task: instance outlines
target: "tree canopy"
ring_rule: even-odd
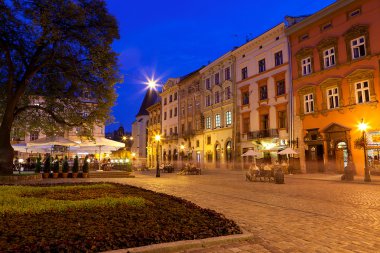
[[[117,21],[107,10],[105,2],[101,0],[0,0],[0,142],[0,174],[9,174],[10,156],[10,136],[12,125],[22,128],[26,127],[30,130],[37,129],[49,134],[79,125],[82,129],[90,128],[95,124],[101,125],[110,119],[110,110],[116,98],[114,85],[120,80],[117,62],[117,56],[111,47],[112,42],[119,37]]]

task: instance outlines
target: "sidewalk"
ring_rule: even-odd
[[[371,182],[364,182],[364,176],[354,176],[354,181],[342,181],[341,178],[341,174],[332,174],[312,173],[309,173],[305,174],[293,174],[289,175],[289,174],[285,175],[285,180],[290,178],[297,179],[317,180],[328,181],[333,181],[345,183],[349,183],[376,184],[376,185],[380,184],[380,176],[371,176]]]

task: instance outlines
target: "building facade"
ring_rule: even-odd
[[[289,63],[288,42],[285,32],[285,24],[282,23],[233,51],[233,54],[236,58],[237,99],[236,104],[239,115],[239,126],[240,140],[238,147],[240,154],[245,153],[248,149],[261,150],[263,155],[261,158],[268,162],[278,159],[277,152],[290,144],[291,140],[290,108],[291,77]]]
[[[179,87],[179,138],[177,147],[179,151],[179,159],[182,161],[196,161],[199,165],[203,160],[203,117],[202,112],[203,90],[200,84],[200,75],[198,70],[197,70],[181,78],[180,82],[178,83]]]
[[[203,118],[203,151],[205,167],[214,168],[226,168],[232,166],[235,149],[236,126],[235,121],[236,116],[235,107],[235,57],[229,52],[200,70],[201,80],[201,88],[203,91],[203,106],[202,110]]]
[[[379,70],[380,58],[380,17],[380,0],[347,0],[339,1],[287,28],[287,34],[290,40],[292,55],[292,76],[294,88],[295,112],[295,135],[300,139],[300,147],[301,167],[303,172],[332,172],[341,173],[346,165],[350,154],[356,166],[356,173],[363,175],[366,158],[375,171],[379,161],[379,151],[377,147],[380,143],[380,123],[376,117],[380,112],[379,102],[380,88]],[[369,127],[363,142],[363,132],[358,129],[358,125],[363,120]],[[367,144],[368,151],[364,156],[363,149],[363,143]]]
[[[157,156],[159,160],[160,158],[161,145],[158,141],[157,143],[156,137],[157,135],[161,135],[161,101],[147,108],[147,110],[149,113],[148,133],[147,142],[147,167],[150,168],[155,168],[155,167],[157,163]]]
[[[144,99],[136,116],[136,120],[132,125],[132,133],[133,143],[131,149],[131,151],[134,155],[137,160],[136,164],[142,166],[146,166],[148,135],[149,113],[146,109],[159,101],[159,94],[157,90],[150,87],[146,92]]]
[[[171,163],[177,161],[179,156],[178,141],[179,118],[178,111],[179,105],[178,92],[179,88],[178,83],[180,79],[178,78],[170,78],[164,85],[160,94],[162,106],[161,107],[162,112],[161,113],[161,126],[162,134],[161,132],[162,152],[162,159],[164,163]]]

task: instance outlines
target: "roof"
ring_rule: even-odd
[[[158,91],[155,89],[149,88],[146,93],[142,103],[139,110],[138,115],[137,113],[136,117],[144,115],[149,115],[149,113],[147,110],[147,108],[160,101],[160,97]]]

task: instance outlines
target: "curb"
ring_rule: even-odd
[[[195,240],[188,240],[157,244],[150,245],[139,247],[106,251],[106,253],[163,253],[178,252],[191,249],[200,248],[204,248],[217,245],[234,242],[239,242],[248,240],[253,238],[253,234],[245,231],[243,231],[243,234],[224,236]]]

